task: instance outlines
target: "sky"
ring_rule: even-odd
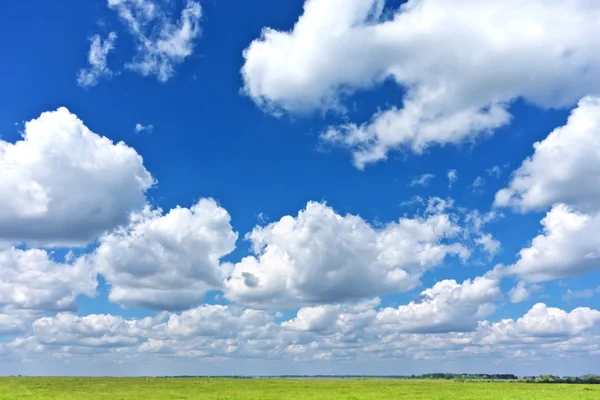
[[[407,2],[387,0],[64,0],[60,3],[25,0],[3,5],[0,14],[0,89],[0,375],[185,375],[378,374],[390,375],[449,372],[579,375],[599,372],[600,344],[600,3],[586,0],[411,0]]]

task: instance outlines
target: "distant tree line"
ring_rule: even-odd
[[[524,376],[523,380],[530,383],[555,383],[578,384],[600,384],[600,376],[593,374],[589,374],[581,377],[577,377],[567,376],[562,377],[551,375],[545,375],[525,377]]]
[[[249,379],[254,378],[277,378],[300,379],[406,379],[429,380],[479,381],[489,381],[493,380],[504,381],[518,381],[530,383],[555,383],[578,384],[600,384],[600,376],[592,374],[585,375],[580,377],[547,375],[531,376],[519,377],[513,374],[485,374],[428,373],[419,375],[349,375],[290,375],[268,376],[227,376],[227,378]],[[165,378],[225,378],[224,376],[165,376]]]
[[[513,374],[470,374],[462,373],[464,374],[444,373],[427,373],[429,374],[413,375],[410,377],[413,379],[434,379],[457,380],[517,380],[520,378]]]

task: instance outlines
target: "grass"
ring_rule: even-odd
[[[548,400],[575,400],[600,399],[600,385],[534,384],[515,382],[459,382],[436,380],[390,380],[376,379],[354,380],[300,380],[278,379],[204,379],[187,378],[183,379],[167,378],[53,378],[13,377],[0,379],[0,400],[50,399],[71,400],[75,399],[98,400],[143,400],[166,399],[231,400],[235,399],[264,400],[316,400],[345,399],[349,400],[394,399],[426,400],[435,399],[455,399]]]

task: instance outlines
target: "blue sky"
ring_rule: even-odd
[[[600,329],[600,173],[600,92],[599,6],[586,2],[500,0],[487,3],[443,1],[324,0],[292,1],[66,0],[62,7],[28,0],[13,3],[0,14],[5,63],[0,64],[0,267],[0,374],[147,374],[412,373],[442,371],[578,374],[596,372]]]

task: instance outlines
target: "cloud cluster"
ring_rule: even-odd
[[[543,210],[556,203],[563,203],[576,207],[581,211],[589,212],[600,211],[600,141],[600,97],[586,97],[580,101],[569,117],[566,125],[557,128],[543,140],[534,144],[534,152],[513,174],[510,184],[496,194],[495,202],[496,206],[510,206],[522,211]]]
[[[600,99],[596,97],[586,97],[580,101],[569,117],[567,123],[551,132],[546,139],[534,144],[534,153],[514,172],[508,187],[496,192],[495,202],[496,206],[510,206],[524,212],[552,207],[541,221],[543,232],[534,238],[529,246],[520,250],[517,262],[508,269],[528,282],[539,282],[583,274],[600,268],[600,241],[598,233],[600,229],[600,176],[598,172],[600,168]]]
[[[122,142],[114,143],[108,138],[96,134],[86,127],[80,119],[64,107],[55,111],[42,113],[39,118],[30,121],[25,124],[22,140],[12,143],[0,140],[0,240],[11,242],[23,242],[46,245],[81,245],[89,242],[102,233],[127,222],[131,211],[142,209],[146,202],[145,193],[155,182],[152,176],[144,167],[142,157],[132,148]]]
[[[322,136],[323,140],[345,146],[353,153],[355,166],[362,168],[369,163],[384,159],[390,150],[406,147],[419,154],[431,146],[472,140],[510,122],[509,104],[519,98],[542,107],[558,107],[569,106],[591,91],[599,90],[600,65],[599,4],[587,1],[510,0],[483,4],[479,1],[411,0],[390,13],[384,0],[307,0],[304,5],[304,11],[290,32],[264,28],[260,37],[252,42],[244,52],[245,62],[241,70],[245,93],[259,105],[269,110],[301,113],[313,110],[344,110],[344,99],[358,90],[372,88],[391,78],[405,92],[403,104],[376,113],[369,122],[330,127]]]
[[[427,270],[439,265],[449,256],[457,256],[464,260],[470,255],[470,250],[459,241],[460,228],[447,214],[438,213],[412,219],[403,218],[377,229],[356,215],[340,215],[324,203],[309,202],[304,210],[300,211],[296,217],[286,216],[275,222],[263,227],[256,227],[246,238],[251,241],[254,254],[235,264],[225,287],[225,294],[228,299],[242,304],[255,305],[269,305],[273,307],[290,307],[309,304],[333,303],[379,295],[386,293],[407,291],[417,286],[421,275]]]
[[[31,322],[42,314],[65,311],[74,311],[78,310],[77,297],[81,295],[94,296],[97,285],[96,274],[88,268],[82,262],[66,263],[60,263],[53,261],[51,256],[47,251],[38,249],[24,250],[13,248],[6,250],[0,250],[0,336],[21,333],[30,329]]]
[[[109,315],[90,315],[82,317],[67,313],[61,313],[54,317],[44,317],[34,321],[31,336],[20,338],[2,346],[0,353],[42,358],[51,353],[66,358],[103,354],[112,355],[114,361],[127,358],[140,359],[149,354],[153,357],[174,358],[238,359],[259,357],[267,359],[320,360],[326,359],[351,360],[370,358],[433,359],[457,360],[462,357],[543,358],[569,358],[596,357],[600,352],[597,339],[600,325],[600,311],[580,307],[569,312],[540,303],[535,305],[522,317],[516,320],[506,319],[497,322],[483,321],[467,329],[438,331],[436,326],[410,334],[410,329],[398,331],[383,322],[388,317],[385,310],[377,310],[378,300],[352,305],[332,305],[304,308],[292,319],[279,323],[275,322],[276,315],[263,311],[244,309],[234,306],[205,305],[177,314],[167,314],[139,319],[126,319]],[[462,305],[487,300],[468,289],[459,297]],[[411,326],[408,314],[402,327]],[[461,287],[465,289],[476,282],[465,282]],[[422,315],[423,321],[430,316]]]
[[[552,208],[542,220],[543,232],[532,240],[531,245],[521,250],[517,262],[509,268],[509,271],[530,282],[539,282],[583,274],[600,268],[600,214],[588,215],[577,212],[564,205],[560,204]]]
[[[208,290],[221,288],[225,273],[220,266],[220,259],[234,250],[238,235],[232,229],[228,212],[211,199],[202,199],[190,208],[176,207],[163,216],[162,210],[153,210],[147,209],[131,216],[131,221],[128,225],[102,236],[98,248],[86,258],[92,268],[102,274],[111,285],[109,300],[122,304],[162,310],[177,310],[189,308],[202,301]]]

